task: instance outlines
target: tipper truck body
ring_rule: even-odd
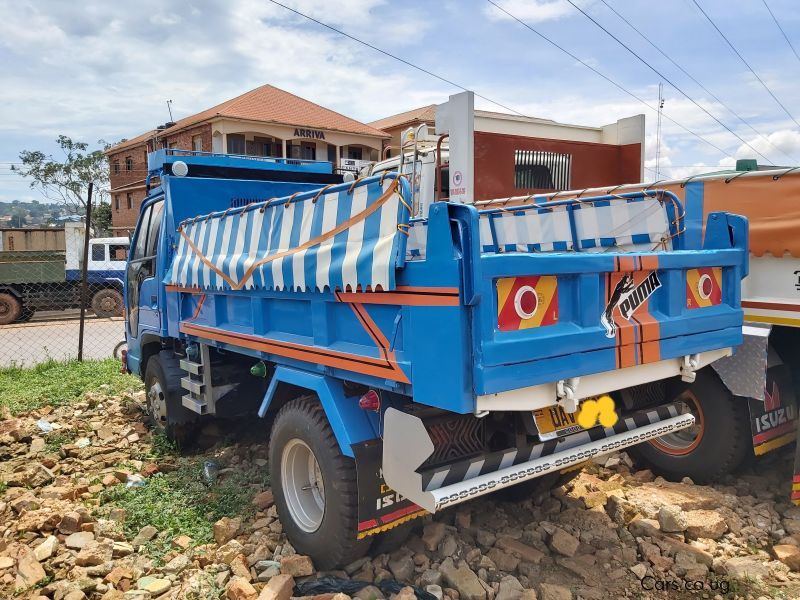
[[[330,163],[253,159],[164,150],[150,155],[150,175],[159,179],[142,206],[126,278],[128,368],[144,378],[152,418],[177,435],[205,416],[247,412],[272,419],[269,458],[273,491],[283,526],[296,550],[311,555],[319,569],[346,564],[367,551],[373,537],[416,517],[510,486],[521,486],[574,469],[590,459],[693,426],[695,417],[669,400],[646,406],[627,404],[618,390],[659,380],[692,381],[698,369],[732,352],[742,341],[741,279],[747,272],[747,219],[722,212],[707,215],[703,242],[687,239],[688,218],[677,196],[659,189],[525,204],[510,210],[437,200],[419,212],[409,176],[390,171],[336,184]],[[686,280],[708,271],[719,274],[718,302],[700,307],[687,305]],[[459,184],[451,163],[451,190]]]

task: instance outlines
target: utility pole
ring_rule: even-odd
[[[661,137],[662,121],[662,111],[664,106],[663,87],[663,83],[659,82],[659,94],[658,105],[657,122],[656,143],[655,166],[656,178],[657,180],[661,179],[660,166]]]
[[[82,257],[81,278],[80,303],[79,337],[78,344],[78,361],[82,361],[83,357],[85,318],[86,303],[88,298],[88,267],[89,245],[91,237],[91,223],[93,182],[89,182],[86,209],[86,216]]]

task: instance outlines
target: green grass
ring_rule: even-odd
[[[32,367],[24,368],[15,366],[0,368],[0,407],[7,407],[13,415],[46,406],[59,406],[80,400],[86,392],[101,392],[111,395],[141,389],[141,384],[137,378],[119,373],[120,362],[116,359],[80,361],[73,360],[64,362],[50,360]]]
[[[57,453],[62,446],[71,443],[76,439],[76,435],[72,432],[59,430],[46,435],[45,440],[46,440],[45,445],[47,451]]]
[[[268,483],[267,469],[240,469],[224,474],[212,485],[206,485],[202,478],[203,459],[199,458],[183,459],[175,471],[156,475],[148,479],[145,486],[128,488],[121,485],[105,490],[101,497],[102,511],[117,506],[125,509],[124,531],[128,539],[132,539],[143,526],[151,525],[161,532],[148,546],[148,554],[159,561],[168,550],[172,538],[182,534],[191,537],[195,545],[213,542],[213,523],[224,516],[249,518],[255,510],[251,502],[254,495]]]

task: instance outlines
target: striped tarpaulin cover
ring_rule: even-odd
[[[637,250],[652,250],[664,240],[667,249],[671,248],[670,223],[664,204],[655,198],[635,198],[637,199],[600,201],[589,204],[578,204],[574,206],[575,225],[580,249],[586,251],[602,251],[609,248],[620,248],[628,251]]]
[[[539,206],[528,206],[523,208],[493,209],[479,211],[481,250],[486,253],[509,252],[549,252],[568,251],[601,252],[610,249],[621,251],[648,251],[671,248],[670,224],[665,205],[656,198],[642,198],[603,200],[588,202],[575,202],[568,208],[566,204],[551,207]]]
[[[178,246],[167,280],[174,285],[207,289],[251,289],[309,291],[372,289],[390,290],[395,288],[395,271],[404,258],[406,234],[401,231],[409,218],[408,205],[400,192],[407,187],[392,175],[383,179],[376,177],[329,187],[323,192],[308,192],[291,197],[272,200],[184,221],[179,227]]]
[[[482,250],[486,252],[547,252],[572,250],[573,246],[569,215],[565,206],[522,210],[512,209],[480,214],[480,235]]]

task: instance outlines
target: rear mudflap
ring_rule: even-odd
[[[361,539],[388,530],[413,519],[429,514],[428,512],[400,494],[388,487],[383,477],[382,461],[383,445],[382,440],[370,440],[352,446],[356,460],[358,491],[358,525],[357,538]]]
[[[797,420],[798,412],[791,374],[788,367],[782,363],[768,369],[766,373],[766,385],[763,401],[755,398],[748,398],[748,402],[753,448],[756,455],[762,455],[791,443],[796,440]]]
[[[800,428],[798,428],[798,438],[796,447],[794,472],[793,477],[791,499],[794,504],[800,506]]]

